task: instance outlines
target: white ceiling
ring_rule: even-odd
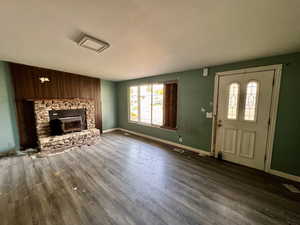
[[[210,65],[215,65],[261,57],[300,51],[300,0],[146,0],[112,0],[108,1],[100,0],[2,0],[0,6],[0,60],[4,60],[70,72],[112,80],[123,80],[197,68]],[[73,41],[79,38],[81,31],[110,43],[111,47],[99,54],[80,47]]]

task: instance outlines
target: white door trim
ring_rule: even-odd
[[[212,131],[211,150],[212,155],[217,156],[215,149],[216,135],[216,125],[218,108],[218,102],[219,80],[221,76],[248,73],[266,71],[273,70],[275,71],[274,76],[274,83],[272,97],[271,101],[270,118],[270,125],[268,130],[268,134],[266,150],[266,156],[265,167],[264,171],[270,173],[272,172],[271,168],[271,164],[273,147],[275,132],[277,113],[279,99],[280,87],[281,78],[282,64],[276,64],[278,65],[273,65],[256,67],[243,69],[235,70],[220,72],[216,73],[214,87],[213,111]]]

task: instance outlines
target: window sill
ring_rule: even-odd
[[[140,122],[129,121],[127,122],[131,124],[135,124],[137,125],[149,127],[154,128],[156,128],[168,131],[172,131],[176,132],[177,130],[177,128],[174,128],[162,126],[149,124]]]

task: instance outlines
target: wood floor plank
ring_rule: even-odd
[[[191,210],[196,209],[196,211],[200,212],[204,210],[205,208],[206,203],[204,202],[202,202],[202,208],[198,208],[194,205],[195,206],[189,209]],[[177,199],[174,199],[178,201],[181,196],[179,195],[173,195],[177,193],[174,192],[172,193],[173,197],[177,197]],[[222,219],[225,221],[226,221],[226,218],[222,218],[222,215],[218,215],[218,217],[217,218]],[[174,182],[172,185],[171,183],[168,185],[169,187],[174,186]],[[155,177],[151,179],[153,183],[155,183],[154,181]],[[198,200],[202,201],[201,197],[200,195]],[[178,202],[181,204],[185,204],[184,200],[183,202]],[[193,201],[194,200],[190,200],[189,203],[192,203]],[[209,213],[210,212],[206,212],[205,215],[208,215]],[[216,218],[216,217],[212,215],[211,215],[212,217],[210,218]],[[113,162],[111,164],[115,164],[118,162]],[[181,192],[184,193],[184,190],[183,192],[182,191],[182,187],[180,190]],[[231,224],[234,224],[233,220],[232,222],[231,220]],[[114,156],[114,158],[117,158],[117,156]],[[169,178],[164,179],[167,181],[168,179]],[[169,193],[163,193],[164,195]],[[147,183],[146,179],[144,182]],[[217,205],[214,206],[217,208]],[[152,175],[148,175],[148,177],[150,176]],[[151,184],[147,184],[150,185],[151,187]],[[206,198],[205,202],[207,200]],[[241,222],[238,223],[241,224]],[[228,209],[227,210],[228,212]]]
[[[247,225],[253,224],[270,225],[300,225],[300,208],[299,195],[291,193],[282,186],[282,182],[290,182],[280,178],[249,168],[220,161],[207,157],[200,157],[193,153],[186,152],[181,154],[172,150],[172,147],[153,141],[131,135],[125,135],[121,132],[114,132],[103,135],[101,139],[96,145],[83,147],[57,155],[42,158],[22,157],[8,157],[0,159],[0,225],[127,225],[210,225],[214,224]]]

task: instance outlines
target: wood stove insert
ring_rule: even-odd
[[[87,129],[86,118],[86,110],[84,109],[71,109],[69,110],[51,110],[49,111],[50,123],[50,132],[52,136],[62,135],[68,133],[81,131]]]

